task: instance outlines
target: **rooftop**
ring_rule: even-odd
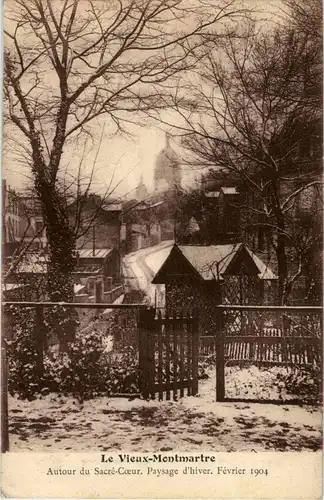
[[[220,192],[218,191],[210,191],[212,192],[208,192],[204,195],[208,198],[219,198]]]
[[[77,250],[77,252],[79,256],[79,258],[87,258],[87,259],[91,258],[96,259],[101,258],[106,258],[112,251],[112,249],[108,248],[101,248],[95,249],[95,251],[94,252],[92,248],[88,249],[81,249]]]
[[[166,263],[171,261],[178,251],[182,254],[191,266],[200,276],[204,280],[224,280],[223,276],[228,273],[234,272],[230,268],[231,262],[235,267],[235,257],[240,255],[239,259],[244,259],[249,262],[251,257],[253,262],[252,264],[259,278],[262,279],[273,280],[277,278],[270,268],[263,263],[251,250],[241,243],[235,244],[209,245],[176,245],[172,248],[171,252],[166,258],[153,280],[154,284],[163,283],[163,279],[167,276],[170,268]]]
[[[221,190],[224,194],[229,195],[235,195],[239,194],[237,188],[233,186],[234,187],[221,187]]]
[[[226,270],[233,257],[237,252],[241,244],[225,244],[223,245],[211,245],[207,246],[197,245],[186,245],[178,246],[181,252],[204,280],[219,279]]]
[[[104,211],[122,211],[122,203],[112,203],[114,204],[109,204],[106,206],[104,206],[102,207]]]

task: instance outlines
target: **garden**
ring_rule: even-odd
[[[214,356],[201,357],[199,363],[199,392],[197,396],[187,396],[174,401],[144,400],[140,395],[140,378],[137,337],[137,310],[107,310],[100,315],[93,311],[78,315],[76,333],[68,351],[62,351],[49,334],[43,347],[40,366],[40,351],[35,330],[35,316],[29,311],[11,313],[11,328],[15,332],[7,342],[8,371],[10,451],[93,451],[97,450],[158,451],[194,451],[203,448],[215,451],[263,451],[268,450],[295,451],[315,451],[321,448],[321,367],[290,367],[276,366],[263,368],[252,364],[245,366],[225,366],[225,396],[233,402],[216,403],[215,391],[216,381]],[[129,297],[131,303],[140,298]]]

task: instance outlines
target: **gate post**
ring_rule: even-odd
[[[224,323],[223,319],[224,311],[216,306],[216,323],[217,327],[216,336],[216,401],[220,402],[224,401],[225,397],[225,369],[224,346]]]
[[[199,351],[199,322],[198,309],[194,309],[193,312],[192,337],[191,342],[192,340],[192,381],[193,379],[192,386],[192,395],[194,396],[198,394],[198,373]]]
[[[144,306],[139,309],[138,328],[139,360],[140,382],[140,391],[144,399],[149,399],[151,393],[152,395],[153,389],[155,368],[154,363],[154,351],[152,357],[152,344],[154,350],[154,340],[150,337],[155,334],[153,330],[155,311],[153,308],[148,309]]]

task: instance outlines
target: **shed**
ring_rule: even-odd
[[[114,258],[114,254],[116,253],[115,249],[109,248],[97,248],[93,249],[77,249],[77,263],[76,270],[86,272],[86,271],[91,272],[100,271],[106,276],[114,276],[116,272],[116,263]]]
[[[166,284],[166,306],[176,303],[178,305],[191,303],[208,298],[218,302],[237,304],[256,304],[263,301],[264,280],[277,280],[276,276],[269,267],[265,264],[245,245],[241,243],[235,244],[211,245],[206,246],[200,245],[174,245],[161,267],[152,280],[152,284]]]

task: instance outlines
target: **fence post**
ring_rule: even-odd
[[[150,337],[155,334],[152,328],[155,313],[154,309],[148,309],[144,307],[139,309],[138,331],[139,339],[139,359],[140,381],[140,391],[144,399],[149,399],[150,393],[153,393],[154,377],[155,373],[154,358],[154,352],[152,357],[152,343],[154,351],[154,339]]]
[[[192,395],[194,396],[198,394],[198,369],[199,347],[199,324],[198,311],[197,309],[193,311],[193,317],[192,322],[193,320],[192,337],[192,377],[193,381],[192,384]]]
[[[147,337],[148,341],[148,368],[149,366],[148,373],[148,392],[151,399],[155,399],[155,339],[155,332],[154,328],[155,324],[154,322],[155,316],[155,308],[151,307],[147,312],[148,319],[148,323],[147,328],[148,333]],[[158,330],[158,335],[160,335],[162,331]]]
[[[224,319],[223,317],[224,313],[221,309],[217,308],[216,313],[216,323],[217,327],[216,334],[216,401],[220,402],[224,401],[225,397],[225,369],[224,346]]]
[[[36,349],[37,356],[36,359],[36,368],[38,381],[40,382],[43,376],[44,371],[43,352],[45,332],[44,323],[43,310],[43,306],[37,305],[36,308],[35,329]]]
[[[8,409],[8,372],[7,357],[5,339],[5,333],[3,330],[1,338],[1,453],[9,452],[9,432]]]

